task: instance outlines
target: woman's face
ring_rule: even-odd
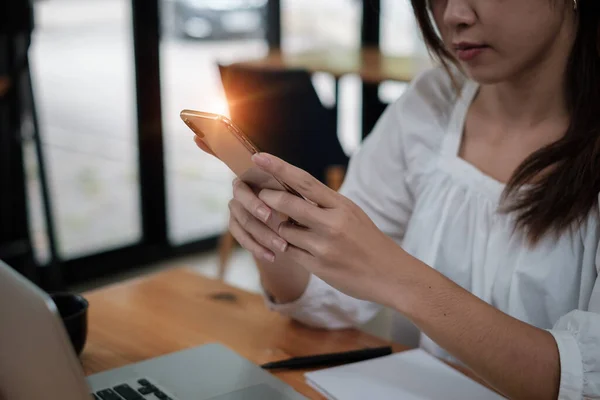
[[[537,67],[550,60],[566,60],[571,50],[575,31],[573,0],[429,0],[433,16],[444,43],[448,49],[456,58],[470,77],[481,83],[494,83],[506,80]]]

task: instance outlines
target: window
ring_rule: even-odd
[[[58,250],[62,258],[71,258],[136,242],[140,237],[139,187],[137,173],[136,123],[130,2],[126,0],[53,0],[35,2],[36,25],[30,54],[35,95],[46,162],[59,246]],[[26,148],[28,179],[34,240],[38,257],[45,258],[45,229],[41,212],[40,196],[36,195],[38,186],[37,170],[31,148]]]
[[[163,120],[164,124],[169,238],[173,243],[178,244],[221,233],[227,228],[228,202],[231,197],[232,174],[224,164],[199,150],[192,141],[193,134],[178,117],[181,109],[190,109],[227,114],[227,105],[221,84],[217,63],[229,63],[237,60],[266,55],[268,47],[264,39],[266,23],[266,0],[164,0],[162,11],[163,36],[161,42],[161,61]]]

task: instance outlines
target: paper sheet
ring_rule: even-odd
[[[332,400],[396,399],[417,400],[428,399],[463,400],[467,399],[496,400],[504,398],[494,392],[475,382],[424,351],[417,349],[375,359],[305,374],[307,383],[328,398]]]

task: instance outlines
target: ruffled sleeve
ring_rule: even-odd
[[[586,310],[574,310],[560,318],[550,331],[553,335],[556,341],[560,356],[561,374],[560,380],[559,399],[600,399],[600,280],[598,276],[600,269],[600,244],[598,244],[595,257],[596,272],[595,280],[589,302]]]

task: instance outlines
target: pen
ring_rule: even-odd
[[[384,347],[370,348],[345,352],[324,354],[311,356],[297,357],[275,362],[270,362],[260,366],[265,369],[294,369],[309,368],[336,365],[361,361],[388,355],[392,354],[392,349],[389,345]]]

